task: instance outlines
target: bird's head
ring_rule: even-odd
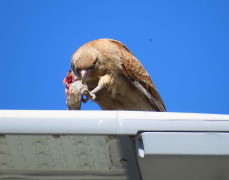
[[[97,50],[93,48],[82,48],[84,47],[80,48],[73,54],[71,63],[71,67],[76,76],[80,79],[85,82],[90,81],[97,79],[98,79],[99,75],[99,69],[98,62],[99,54],[98,50]]]

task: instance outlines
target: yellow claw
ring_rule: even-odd
[[[96,96],[94,93],[89,91],[87,87],[83,87],[81,90],[81,94],[84,95],[86,95],[88,97],[85,99],[82,98],[83,102],[87,102],[89,98],[93,100],[95,100]]]

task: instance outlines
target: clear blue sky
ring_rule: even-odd
[[[88,1],[72,0],[0,0],[0,74],[1,87],[0,92],[0,109],[52,109],[57,110],[66,109],[63,79],[70,67],[70,61],[72,53],[83,44],[91,40],[102,38],[110,38],[118,40],[126,44],[129,48],[142,63],[150,74],[169,111],[178,112],[219,113],[229,114],[229,0],[198,0],[186,1],[180,0],[146,1],[92,0]],[[100,108],[93,103],[86,103],[82,108],[93,110]]]

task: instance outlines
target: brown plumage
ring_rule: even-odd
[[[135,57],[125,45],[118,41],[110,39],[98,39],[87,43],[82,46],[73,54],[71,63],[73,71],[79,79],[81,79],[87,85],[92,97],[95,93],[95,97],[94,101],[104,110],[134,110],[157,111],[166,111],[165,106],[149,75],[137,58]]]

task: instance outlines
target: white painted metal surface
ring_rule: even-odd
[[[93,143],[99,145],[106,141],[104,149],[109,152],[102,155],[110,154],[106,157],[112,158],[109,162],[114,162],[114,169],[107,167],[109,172],[104,174],[105,171],[100,169],[96,171],[97,175],[103,175],[104,179],[126,179],[128,174],[129,179],[141,179],[132,172],[138,172],[128,165],[138,160],[141,175],[143,180],[149,180],[153,179],[162,180],[175,180],[180,179],[191,180],[195,180],[199,179],[204,180],[229,179],[229,143],[229,115],[202,114],[157,112],[117,111],[68,111],[0,110],[0,140],[2,155],[7,158],[0,162],[3,174],[0,179],[15,177],[19,177],[24,174],[28,174],[28,169],[18,169],[21,171],[14,171],[12,164],[16,164],[22,161],[22,165],[32,158],[39,159],[39,164],[35,161],[34,167],[37,166],[55,165],[56,161],[63,160],[61,165],[70,161],[74,164],[87,168],[87,163],[81,162],[75,163],[72,159],[73,155],[69,158],[64,158],[69,156],[69,150],[75,150],[78,159],[86,157],[85,152],[82,148],[82,156],[80,149],[84,143],[86,150],[90,150],[89,155],[94,153],[95,157],[101,156],[101,149],[97,152]],[[101,177],[95,176],[94,172],[87,170],[80,171],[74,171],[74,179],[82,179],[81,175],[86,178],[91,179],[101,179]],[[135,144],[139,145],[136,150],[140,153],[138,157],[129,157],[130,151],[134,156],[132,137],[137,134]],[[70,178],[71,173],[56,169],[56,172],[52,174],[55,180],[56,175],[64,175],[58,178],[68,179],[66,177]],[[112,174],[111,170],[116,170],[116,165],[125,168],[127,173],[117,175],[117,173]],[[120,143],[113,146],[109,143],[115,139],[112,138],[126,138],[129,143],[128,147],[126,142],[120,140]],[[102,135],[97,143],[89,139],[97,136],[90,137],[87,135]],[[40,172],[33,171],[28,177],[37,177]],[[15,160],[14,157],[22,157],[13,153],[18,153],[24,155],[24,159]],[[122,155],[116,153],[123,151],[119,149],[127,149],[126,154]],[[83,142],[79,135],[86,135]],[[126,136],[108,136],[106,135],[128,135]],[[94,167],[101,167],[98,162]],[[61,156],[56,156],[60,150]],[[59,168],[56,166],[49,166],[52,168]],[[31,135],[24,134],[37,134],[37,136]],[[92,161],[96,162],[102,158]],[[43,176],[45,180],[47,174]],[[58,134],[53,137],[52,134]],[[4,169],[6,165],[10,166]],[[140,135],[143,139],[139,139]],[[67,134],[71,136],[65,136]]]
[[[220,179],[225,180],[229,179],[229,132],[141,132],[135,140],[137,147],[139,167],[141,169],[141,173],[144,180],[175,180],[179,179],[190,180],[218,180]]]
[[[203,156],[216,155],[214,156],[220,155],[222,156],[229,155],[229,133],[207,132],[178,132],[145,132],[141,134],[142,148],[143,154],[139,152],[139,156],[143,158],[146,155],[154,156],[157,155],[205,155]]]
[[[143,131],[197,131],[201,132],[206,131],[225,132],[229,132],[229,115],[203,114],[179,113],[157,112],[120,111],[77,111],[35,110],[0,110],[0,133],[5,134],[9,133],[10,134],[50,134],[101,134],[134,135]]]

